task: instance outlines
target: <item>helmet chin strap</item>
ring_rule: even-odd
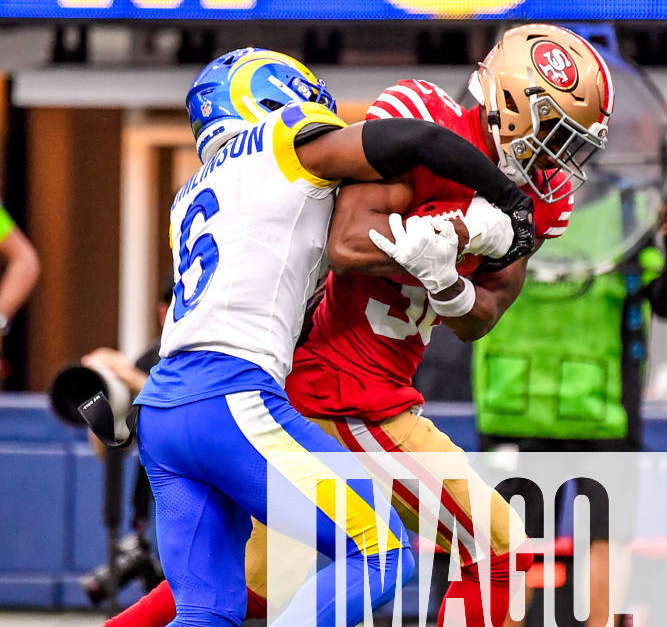
[[[509,158],[502,147],[500,135],[500,127],[501,123],[497,99],[497,87],[494,75],[488,66],[480,62],[480,69],[472,75],[468,86],[469,90],[475,99],[486,108],[488,125],[492,136],[498,157],[498,166],[501,171],[517,185],[523,185],[527,182],[520,170],[513,162],[513,157]],[[480,71],[488,72],[489,78],[488,82],[489,88],[488,102],[486,101],[479,76]]]

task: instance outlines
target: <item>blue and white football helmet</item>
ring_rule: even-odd
[[[305,65],[285,54],[258,48],[242,48],[222,55],[204,68],[196,78],[186,97],[186,103],[199,157],[203,163],[211,158],[223,144],[246,128],[255,124],[269,113],[291,102],[311,101],[323,104],[332,111],[336,113],[336,103],[323,81],[317,78]]]

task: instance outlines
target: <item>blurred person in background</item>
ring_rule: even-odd
[[[124,450],[108,451],[102,442],[88,429],[88,439],[104,468],[103,488],[104,504],[101,522],[107,530],[108,560],[81,576],[78,582],[94,606],[109,600],[111,608],[116,607],[118,591],[137,579],[148,592],[164,579],[147,534],[152,495],[146,472],[137,459],[135,463],[134,487],[130,501],[130,532],[120,538],[123,518]],[[112,399],[119,416],[124,417],[130,411],[131,401],[143,387],[151,368],[158,360],[159,342],[155,342],[134,363],[120,351],[106,347],[101,347],[82,357],[78,362],[69,364],[60,370],[50,386],[49,398],[53,412],[63,423],[71,427],[87,427],[78,409],[92,395],[100,392]],[[171,295],[171,277],[156,305],[157,320],[162,328]]]
[[[33,246],[24,234],[15,223],[5,208],[0,203],[0,257],[6,264],[0,280],[0,351],[3,339],[9,332],[11,321],[16,313],[26,302],[36,284],[40,271],[39,257]]]
[[[107,347],[99,347],[81,358],[81,365],[95,369],[99,365],[115,376],[127,386],[133,398],[138,394],[146,381],[151,368],[158,363],[160,342],[157,340],[134,362],[119,350]],[[162,330],[172,296],[173,280],[170,274],[164,283],[156,307],[156,313],[160,331]],[[104,457],[105,445],[89,430],[89,439],[99,457]],[[143,466],[139,467],[143,473]]]

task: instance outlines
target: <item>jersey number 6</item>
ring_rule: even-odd
[[[212,189],[208,188],[201,191],[195,198],[187,209],[181,225],[178,272],[180,277],[174,288],[175,299],[173,313],[174,321],[177,322],[198,304],[206,289],[217,267],[219,260],[219,249],[213,237],[209,232],[198,237],[189,250],[188,242],[192,225],[196,217],[201,214],[206,222],[221,209],[217,199]],[[185,286],[183,280],[183,276],[193,265],[199,258],[201,273],[193,292],[187,299],[185,296]]]

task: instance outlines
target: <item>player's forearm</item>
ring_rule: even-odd
[[[475,296],[474,304],[468,312],[460,316],[448,316],[440,314],[441,319],[462,341],[473,341],[482,337],[492,330],[504,313],[517,298],[523,286],[525,280],[527,264],[527,258],[522,258],[501,271],[490,273],[479,273],[475,275],[473,284]],[[459,279],[456,284],[439,294],[431,295],[431,305],[440,300],[444,302],[450,301],[458,296],[463,287],[464,279]]]
[[[367,251],[361,250],[356,247],[354,241],[347,244],[342,244],[338,243],[335,247],[329,247],[329,264],[331,268],[335,273],[340,274],[348,272],[356,272],[366,274],[383,276],[399,274],[404,272],[403,268],[394,262],[388,259],[386,255],[372,251]]]
[[[413,191],[410,184],[401,181],[390,183],[345,184],[339,191],[330,231],[328,247],[329,262],[334,272],[362,272],[368,274],[396,274],[404,270],[372,243],[368,234],[371,228],[385,235],[389,235],[388,215],[393,212],[404,213],[412,202]]]
[[[379,249],[373,245],[368,235],[368,231],[373,228],[384,234],[389,234],[388,219],[387,214],[369,211],[364,214],[363,219],[353,220],[350,225],[332,224],[332,231],[328,246],[328,257],[331,268],[337,273],[352,272],[380,275],[396,274],[405,271],[400,266]]]
[[[475,302],[469,313],[459,317],[441,317],[442,322],[448,327],[463,341],[474,341],[484,336],[493,328],[500,318],[503,312],[500,308],[497,299],[494,295],[483,288],[475,285]],[[462,282],[460,279],[454,290],[450,290],[448,295],[450,299],[456,295],[456,291],[462,289]],[[444,295],[440,295],[445,301]]]
[[[376,275],[395,275],[406,271],[372,242],[369,236],[369,231],[373,230],[387,237],[392,237],[388,216],[392,213],[404,214],[413,203],[413,191],[411,185],[403,180],[390,183],[371,183],[346,185],[340,190],[331,227],[328,247],[329,261],[332,268],[336,273],[349,272],[359,272]],[[469,235],[465,223],[459,219],[455,219],[452,223],[459,240],[459,253],[469,241]]]
[[[362,222],[359,229],[349,233],[347,239],[338,239],[329,245],[330,264],[333,270],[338,273],[353,271],[371,275],[388,276],[400,274],[406,274],[405,269],[376,247],[368,236],[368,230],[374,229],[387,237],[391,236],[387,214],[376,214],[376,219]],[[458,251],[461,252],[470,239],[465,223],[458,218],[451,221],[458,239]]]
[[[7,266],[0,282],[0,313],[10,319],[14,316],[17,311],[26,301],[36,284],[40,271],[39,260],[34,250],[30,247],[22,251],[20,255],[10,257]]]
[[[366,274],[385,276],[400,274],[405,274],[405,269],[376,247],[368,237],[368,230],[374,229],[387,237],[391,236],[387,215],[378,213],[375,218],[364,221],[356,228],[345,233],[344,237],[331,238],[328,247],[329,262],[332,269],[335,273],[354,272],[360,272]],[[458,247],[460,252],[465,246],[469,239],[466,226],[459,218],[452,221],[459,242]]]

